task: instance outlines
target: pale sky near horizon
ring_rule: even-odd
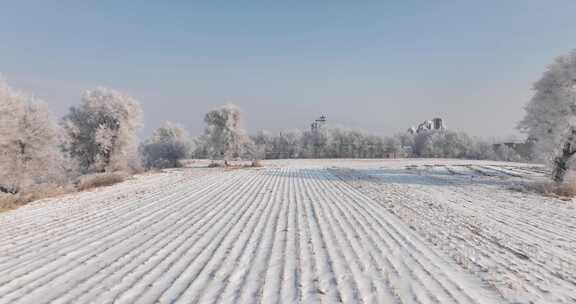
[[[306,128],[317,115],[326,114],[331,122],[386,135],[404,131],[410,126],[437,116],[444,118],[449,128],[484,137],[504,138],[517,133],[515,126],[524,114],[522,108],[532,95],[531,86],[554,58],[575,48],[576,20],[576,1],[565,0],[453,1],[334,1],[95,1],[91,4],[86,1],[0,1],[0,72],[12,86],[33,93],[46,101],[57,116],[62,116],[70,106],[78,104],[82,91],[101,85],[121,90],[136,97],[145,109],[145,135],[167,120],[184,124],[193,135],[202,132],[204,112],[225,103],[235,103],[244,110],[247,129],[251,132],[261,129],[275,131],[291,128]]]

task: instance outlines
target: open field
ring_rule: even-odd
[[[264,162],[264,168],[234,170],[195,168],[143,175],[113,186],[36,202],[0,215],[0,303],[414,303],[576,303],[576,206],[574,202],[509,189],[514,186],[546,177],[544,168],[535,165],[492,162],[440,160],[287,160]]]

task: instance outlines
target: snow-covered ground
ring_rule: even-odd
[[[0,215],[0,303],[387,303],[576,303],[576,210],[574,202],[511,190],[511,186],[543,178],[546,172],[542,167],[526,164],[449,160],[289,160],[265,162],[264,168],[230,170],[194,168],[138,176],[124,183],[88,192],[40,201]]]

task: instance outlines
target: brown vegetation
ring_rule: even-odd
[[[128,174],[123,172],[107,172],[105,173],[99,173],[87,175],[83,176],[79,179],[77,187],[78,191],[82,191],[90,189],[99,187],[108,186],[124,181],[128,176]]]
[[[57,196],[75,191],[75,189],[71,186],[66,187],[55,184],[49,183],[45,183],[36,185],[27,191],[25,192],[12,194],[8,193],[0,193],[0,212],[14,209],[18,207],[26,204],[33,201]]]
[[[532,192],[540,194],[545,196],[556,197],[564,200],[568,200],[576,196],[576,181],[572,180],[560,184],[550,181],[541,181],[525,184],[519,187],[512,187],[511,190],[523,192]]]

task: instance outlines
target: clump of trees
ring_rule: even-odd
[[[12,195],[10,201],[24,202],[47,195],[62,193],[53,188],[68,189],[82,181],[85,187],[93,179],[87,175],[99,173],[98,182],[109,182],[110,178],[106,173],[121,171],[130,173],[139,168],[140,161],[137,132],[142,123],[142,111],[138,102],[131,97],[114,90],[99,88],[84,93],[80,105],[72,108],[59,124],[49,111],[45,103],[31,95],[15,90],[2,80],[0,84],[0,193]]]
[[[190,157],[192,148],[191,145],[191,141],[187,132],[184,128],[179,125],[170,122],[166,122],[153,133],[152,137],[142,144],[141,149],[142,158],[144,165],[147,169],[154,168],[172,168],[181,167],[182,165],[180,161],[189,157]]]

